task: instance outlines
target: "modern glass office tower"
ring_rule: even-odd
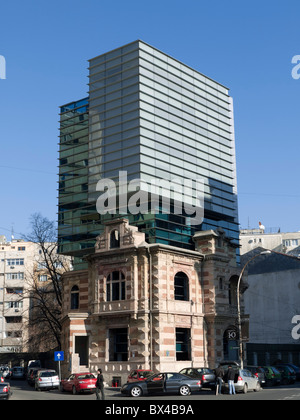
[[[232,100],[228,93],[228,89],[186,65],[141,41],[135,42],[89,60],[89,98],[61,107],[60,178],[59,203],[59,239],[61,252],[81,256],[87,253],[94,243],[95,238],[102,230],[103,221],[119,215],[100,216],[96,209],[96,202],[100,194],[95,188],[99,180],[108,178],[117,181],[121,170],[127,172],[128,181],[139,178],[149,182],[154,179],[172,180],[178,177],[183,180],[204,179],[204,221],[200,226],[194,226],[185,214],[162,214],[161,202],[157,214],[129,215],[130,223],[138,226],[145,234],[149,243],[162,243],[174,246],[193,249],[192,237],[195,231],[222,228],[236,243],[239,237],[234,129]]]

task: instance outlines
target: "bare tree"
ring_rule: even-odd
[[[55,223],[42,216],[40,213],[35,213],[30,218],[31,230],[30,234],[24,236],[24,240],[37,244],[39,251],[39,258],[36,262],[36,269],[39,269],[39,273],[47,275],[47,282],[41,284],[37,279],[37,270],[33,270],[33,273],[28,274],[27,282],[30,283],[27,290],[27,295],[30,299],[30,315],[28,321],[29,333],[27,346],[32,349],[43,351],[61,347],[61,331],[62,305],[63,303],[61,275],[66,271],[70,271],[70,259],[58,254],[57,232]]]

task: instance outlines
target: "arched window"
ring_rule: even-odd
[[[113,230],[110,234],[110,248],[118,248],[120,247],[120,243],[119,232],[118,230]]]
[[[175,300],[188,301],[189,299],[189,280],[188,276],[184,273],[182,272],[178,272],[175,276],[174,282],[175,294],[174,292],[175,298]]]
[[[71,309],[79,309],[79,289],[76,285],[72,287],[71,292]]]
[[[124,274],[120,271],[115,271],[111,273],[110,273],[107,278],[107,301],[113,301],[124,300],[126,299],[125,284],[125,278]]]

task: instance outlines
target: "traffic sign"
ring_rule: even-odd
[[[64,352],[62,351],[58,351],[54,352],[54,361],[64,361]]]

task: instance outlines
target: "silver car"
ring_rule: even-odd
[[[35,378],[35,390],[40,391],[42,390],[59,389],[60,382],[59,379],[57,372],[54,370],[49,369],[47,370],[39,370]]]
[[[249,370],[245,369],[236,369],[233,367],[236,373],[234,383],[236,392],[242,392],[246,394],[249,390],[254,390],[252,391],[258,392],[261,390],[261,386],[259,381],[257,377],[252,374]],[[228,383],[225,383],[224,385],[225,389],[229,390]],[[226,373],[225,375],[225,381],[226,379]]]

